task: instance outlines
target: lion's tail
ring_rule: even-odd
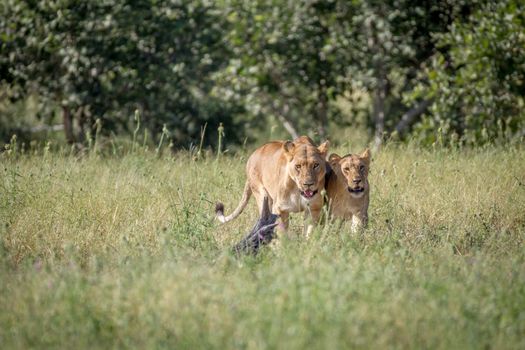
[[[217,219],[222,223],[228,222],[234,219],[240,215],[246,206],[251,196],[252,192],[248,181],[246,181],[244,189],[242,198],[240,202],[234,212],[229,215],[225,217],[224,214],[224,206],[222,202],[217,202],[215,210]]]

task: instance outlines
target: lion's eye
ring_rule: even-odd
[[[364,165],[360,165],[359,171],[360,170],[362,173],[365,169],[365,166]]]
[[[295,165],[296,170],[300,170],[301,169],[301,165],[300,164],[296,164],[298,165]]]
[[[345,167],[344,170],[345,171],[347,172],[351,170],[350,169],[349,167]]]
[[[318,163],[314,163],[313,168],[316,169],[320,166],[319,165]]]

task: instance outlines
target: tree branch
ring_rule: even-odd
[[[299,134],[297,130],[293,124],[286,116],[288,114],[289,108],[288,104],[283,105],[283,110],[280,114],[277,110],[276,114],[279,120],[288,133],[291,135],[292,139],[295,139],[299,137]]]
[[[260,92],[255,95],[265,101],[265,106],[268,106],[270,113],[272,113],[276,116],[283,126],[293,139],[299,138],[299,134],[292,120],[288,116],[290,110],[289,103],[284,103],[281,107],[274,99],[273,102],[271,96],[261,92]],[[281,95],[287,96],[282,92]],[[292,99],[292,96],[287,98]]]
[[[400,121],[396,124],[395,131],[399,134],[404,133],[417,117],[421,115],[427,108],[427,107],[431,105],[433,101],[431,100],[425,100],[420,103],[405,113],[403,115]]]

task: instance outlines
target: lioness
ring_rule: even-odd
[[[328,178],[326,189],[329,203],[330,213],[333,218],[347,220],[352,220],[352,231],[355,232],[358,228],[366,226],[368,221],[369,189],[368,174],[369,170],[371,153],[369,149],[366,150],[360,154],[349,154],[343,157],[336,154],[331,154],[329,158],[329,163],[333,171]]]
[[[293,141],[276,141],[268,143],[255,150],[248,160],[246,167],[247,180],[245,184],[242,199],[232,214],[224,217],[224,205],[219,202],[216,206],[216,213],[218,220],[224,223],[232,220],[242,213],[248,202],[252,193],[255,197],[260,213],[262,212],[264,199],[267,195],[272,213],[279,215],[281,220],[281,228],[287,230],[289,221],[289,213],[306,211],[310,213],[314,222],[318,222],[323,204],[323,198],[320,193],[324,188],[324,178],[326,171],[326,157],[329,145],[328,140],[317,148],[310,138],[303,136]],[[307,235],[312,231],[313,226],[309,225],[307,229]]]

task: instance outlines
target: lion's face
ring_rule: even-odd
[[[367,180],[369,171],[370,159],[370,152],[367,148],[363,153],[358,155],[354,154],[351,154],[341,157],[336,154],[331,154],[329,158],[329,162],[334,169],[339,168],[346,182],[348,192],[355,198],[359,198],[363,196],[368,188],[368,182]]]
[[[324,185],[324,177],[326,173],[326,162],[325,160],[329,145],[328,140],[318,147],[315,146],[309,142],[302,142],[297,140],[294,142],[288,141],[283,146],[285,154],[288,160],[287,166],[289,175],[295,183],[301,194],[305,199],[310,199],[319,194]]]

